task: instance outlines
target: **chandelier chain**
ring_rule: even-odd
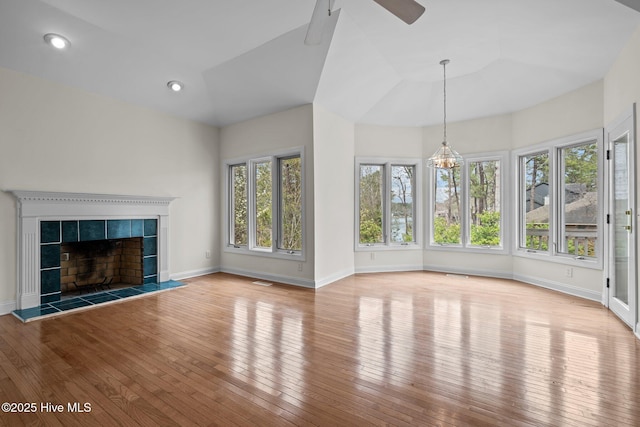
[[[446,79],[446,65],[448,61],[442,61],[443,69],[443,73],[444,77],[443,82],[444,101],[443,103],[444,107],[444,111],[443,115],[444,119],[444,132],[443,141],[446,142],[447,140],[447,110],[446,106],[447,102]]]

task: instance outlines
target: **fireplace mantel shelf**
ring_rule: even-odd
[[[145,204],[168,205],[171,201],[175,200],[175,197],[134,196],[130,195],[99,194],[85,193],[53,192],[16,190],[8,190],[7,192],[14,194],[19,202],[40,202],[63,203],[115,203],[138,204]]]

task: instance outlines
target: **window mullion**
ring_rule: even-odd
[[[387,246],[390,245],[391,237],[390,239],[391,225],[391,167],[390,163],[386,163],[383,165],[384,171],[384,179],[382,183],[383,217],[383,245]]]
[[[248,214],[249,235],[248,237],[249,249],[254,249],[256,246],[256,227],[257,229],[256,220],[256,184],[255,161],[251,160],[247,162],[247,178]]]
[[[277,251],[279,246],[279,242],[281,238],[281,218],[282,208],[280,202],[281,185],[280,166],[280,159],[276,157],[271,157],[272,201],[271,205],[272,225],[272,232],[271,251]]]
[[[468,247],[470,244],[470,229],[469,222],[470,224],[469,205],[469,184],[468,180],[469,174],[467,173],[469,166],[469,162],[468,160],[464,162],[464,166],[460,168],[461,190],[460,201],[460,207],[461,247]]]
[[[552,223],[549,227],[553,227],[553,242],[551,250],[553,256],[565,251],[565,243],[563,233],[565,226],[565,219],[564,210],[565,196],[564,191],[566,183],[565,180],[565,165],[561,153],[563,148],[555,148],[552,160],[552,165],[554,172],[551,184],[551,191],[554,191],[553,204],[549,209],[554,213]]]
[[[549,234],[550,244],[548,250],[549,254],[553,256],[558,254],[558,238],[560,214],[557,208],[559,206],[560,190],[560,171],[558,159],[558,149],[549,149],[548,153],[550,165],[549,182]]]

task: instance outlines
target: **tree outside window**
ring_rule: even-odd
[[[230,166],[231,196],[231,217],[230,244],[236,246],[246,246],[248,242],[247,202],[247,173],[246,164],[240,164]]]
[[[521,193],[521,210],[524,214],[521,218],[524,222],[524,232],[520,235],[520,247],[541,251],[548,251],[549,247],[550,192],[549,177],[549,152],[541,152],[520,157],[521,172],[523,175]]]
[[[414,226],[414,201],[415,196],[414,192],[415,186],[415,166],[399,165],[391,165],[391,241],[399,243],[415,241]]]
[[[447,169],[443,168],[435,168],[435,202],[433,205],[433,242],[437,244],[461,244],[461,179],[460,168]]]
[[[500,179],[501,171],[499,160],[489,160],[485,161],[475,161],[469,163],[469,204],[470,226],[470,245],[475,246],[501,246],[501,202],[500,198],[501,190],[501,183]]]
[[[271,161],[262,161],[254,164],[254,175],[255,179],[254,183],[255,193],[255,245],[260,248],[271,248],[272,244],[272,182]]]
[[[302,247],[302,164],[300,156],[279,159],[280,195],[280,230],[279,249],[290,251],[301,251]]]
[[[383,200],[382,196],[383,190],[383,171],[384,167],[381,165],[360,165],[359,195],[359,242],[362,244],[384,243],[383,222]]]

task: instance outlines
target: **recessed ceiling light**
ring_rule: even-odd
[[[70,46],[70,41],[66,38],[60,35],[52,33],[44,34],[44,40],[49,44],[54,47],[58,49],[64,49]]]
[[[183,83],[178,81],[172,80],[167,83],[167,85],[172,91],[177,92],[178,92],[184,89],[184,85]]]

